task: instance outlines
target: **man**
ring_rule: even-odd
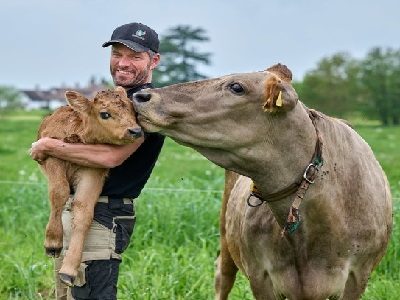
[[[163,145],[164,137],[158,134],[146,134],[146,137],[127,145],[73,144],[50,138],[43,138],[32,144],[30,152],[31,157],[36,160],[45,160],[49,155],[78,164],[95,167],[111,168],[94,212],[94,219],[85,242],[82,265],[74,286],[70,290],[58,280],[57,272],[61,265],[62,256],[55,261],[56,288],[57,299],[117,299],[117,285],[119,265],[121,261],[121,254],[128,246],[135,222],[134,207],[133,199],[138,197],[150,175]],[[129,23],[115,29],[110,40],[101,46],[106,47],[111,46],[110,71],[115,85],[125,87],[129,98],[134,93],[144,88],[153,88],[152,79],[152,72],[160,60],[158,35],[152,28],[140,23]],[[68,244],[69,236],[70,206],[73,201],[73,190],[72,195],[63,213],[64,235],[64,254]],[[110,235],[112,239],[111,248],[109,241]]]

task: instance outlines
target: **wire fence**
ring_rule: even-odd
[[[145,187],[142,192],[146,192],[173,193],[195,193],[193,192],[200,193],[218,193],[222,194],[223,193],[223,189],[219,190],[207,189],[195,189],[177,188],[155,187]],[[5,186],[6,184],[13,185],[31,185],[46,186],[46,182],[37,182],[29,181],[25,182],[21,181],[0,181],[0,185],[4,184]],[[391,198],[396,201],[400,201],[400,198],[395,197]]]
[[[223,193],[223,189],[219,190],[207,189],[196,189],[176,188],[150,187],[146,187],[142,190],[144,191],[157,192],[163,193],[167,192],[174,193],[178,192],[187,193],[199,192],[202,193]],[[0,185],[4,184],[5,185],[29,185],[44,186],[48,185],[44,182],[37,182],[29,181],[25,182],[21,181],[0,181]]]

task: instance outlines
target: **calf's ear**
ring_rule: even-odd
[[[78,92],[74,91],[68,91],[65,93],[65,97],[70,106],[76,111],[83,113],[89,113],[91,108],[91,104],[89,100],[85,96]]]
[[[127,97],[127,93],[125,89],[123,87],[119,86],[118,85],[115,89],[115,91],[119,93],[121,95],[125,97]]]

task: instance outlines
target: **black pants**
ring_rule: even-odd
[[[109,260],[97,260],[85,262],[88,265],[86,269],[86,282],[82,287],[75,286],[71,289],[71,293],[75,300],[117,300],[117,285],[118,277],[119,265],[121,261],[117,259],[111,259]]]

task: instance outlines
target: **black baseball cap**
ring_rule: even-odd
[[[140,52],[145,52],[149,50],[158,53],[159,49],[159,43],[158,34],[154,30],[147,26],[143,24],[134,22],[134,23],[125,24],[116,28],[111,36],[111,40],[103,44],[102,47],[107,47],[115,43],[120,43],[135,51]]]

